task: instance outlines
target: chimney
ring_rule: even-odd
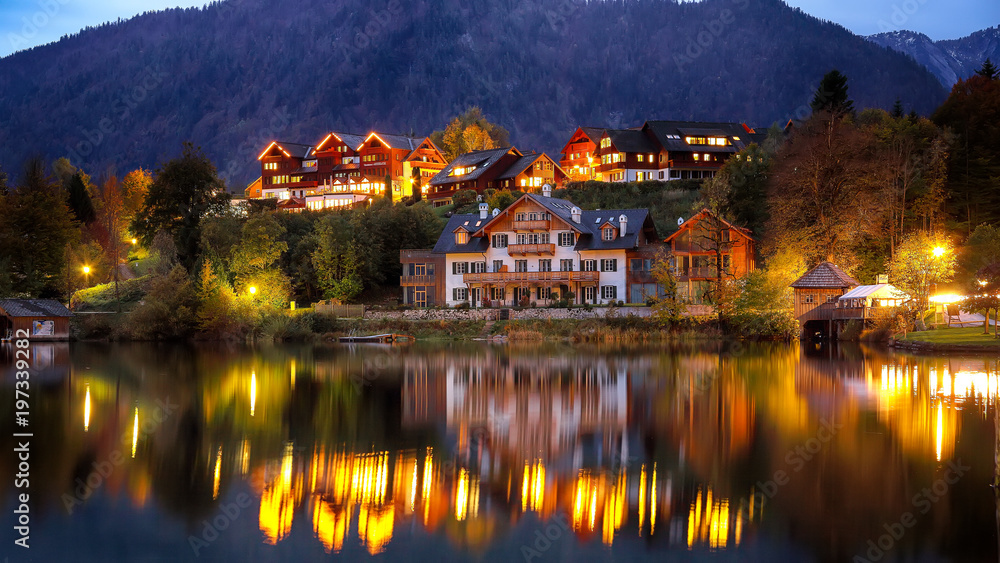
[[[543,197],[550,198],[552,195],[552,188],[550,184],[544,184],[542,187],[542,193]]]
[[[620,237],[625,237],[627,230],[627,222],[628,220],[626,214],[621,214],[619,218],[620,228]]]
[[[498,208],[494,208],[492,211],[492,216],[495,217],[499,215],[500,211]]]
[[[574,223],[580,223],[582,216],[582,210],[578,207],[574,206],[571,210],[571,218]]]
[[[487,219],[489,212],[489,204],[484,202],[479,204],[479,211],[480,219]]]

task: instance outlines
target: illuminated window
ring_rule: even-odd
[[[645,155],[639,154],[637,157],[638,162],[644,162]]]
[[[464,231],[457,231],[456,234],[456,244],[463,245],[468,243],[468,232]]]

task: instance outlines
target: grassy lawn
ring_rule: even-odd
[[[995,347],[1000,348],[1000,339],[994,338],[991,326],[991,335],[983,334],[983,326],[975,326],[977,327],[947,328],[930,331],[908,333],[903,340],[908,341],[918,341],[936,344],[955,345],[970,345]]]

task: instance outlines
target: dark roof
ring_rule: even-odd
[[[721,218],[716,216],[707,208],[703,208],[702,210],[686,220],[681,224],[675,232],[667,236],[664,242],[670,242],[673,238],[677,237],[687,228],[693,229],[695,225],[706,217],[710,217],[712,219],[720,222],[731,230],[734,230],[753,241],[754,239],[750,230],[733,224]]]
[[[306,157],[311,154],[312,149],[312,145],[306,145],[295,143],[278,141],[275,143],[292,157],[299,158],[301,159]]]
[[[428,137],[421,140],[414,148],[414,149],[403,159],[407,161],[414,156],[414,154],[420,147],[425,142],[426,142],[443,157],[443,153],[429,137]]]
[[[355,151],[365,140],[367,136],[363,135],[358,135],[346,133],[331,132],[345,144]]]
[[[503,173],[496,178],[499,179],[509,179],[516,178],[516,176],[524,171],[543,155],[539,153],[533,153],[521,157],[517,160]]]
[[[643,132],[639,130],[628,129],[624,130],[616,130],[610,129],[605,132],[610,138],[615,148],[619,151],[629,153],[655,153],[659,152],[659,147]]]
[[[836,289],[854,287],[861,285],[858,281],[830,262],[823,262],[807,272],[797,280],[790,285],[794,288],[827,288]]]
[[[732,153],[738,152],[755,140],[742,124],[729,122],[699,122],[677,121],[660,121],[655,120],[644,123],[643,131],[649,131],[664,148],[669,151],[727,152]],[[683,140],[683,136],[726,136],[732,144],[725,146],[703,145],[689,145]]]
[[[604,128],[590,127],[579,127],[588,137],[592,141],[596,144],[599,144],[600,140],[603,135],[605,130]]]
[[[306,174],[313,173],[317,173],[317,167],[301,167],[291,172],[290,175]]]
[[[67,308],[57,301],[48,299],[0,299],[0,309],[6,312],[9,317],[69,317],[73,315]]]
[[[462,228],[474,233],[489,221],[489,219],[481,219],[479,213],[473,214],[462,214],[452,215],[432,251],[439,254],[450,253],[481,253],[487,251],[490,241],[483,237],[469,237],[469,243],[462,245],[456,244],[455,231]]]
[[[511,146],[502,148],[470,152],[458,156],[430,180],[430,185],[446,184],[476,179],[493,166],[504,156],[513,149],[520,157],[521,153]],[[458,167],[469,167],[474,165],[475,169],[469,173],[459,176],[450,176],[451,171]]]
[[[425,137],[418,138],[399,135],[385,134],[375,132],[375,134],[392,148],[395,149],[405,149],[411,151],[418,147],[423,141]]]

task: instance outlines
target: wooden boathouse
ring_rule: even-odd
[[[810,336],[820,333],[828,337],[836,336],[835,327],[836,311],[840,297],[862,284],[837,266],[829,262],[823,262],[805,273],[791,285],[794,291],[794,314],[799,323],[800,337]]]
[[[5,341],[18,337],[18,331],[24,331],[30,340],[36,341],[47,340],[69,340],[69,320],[72,314],[67,308],[57,301],[48,299],[0,299],[0,335]]]

